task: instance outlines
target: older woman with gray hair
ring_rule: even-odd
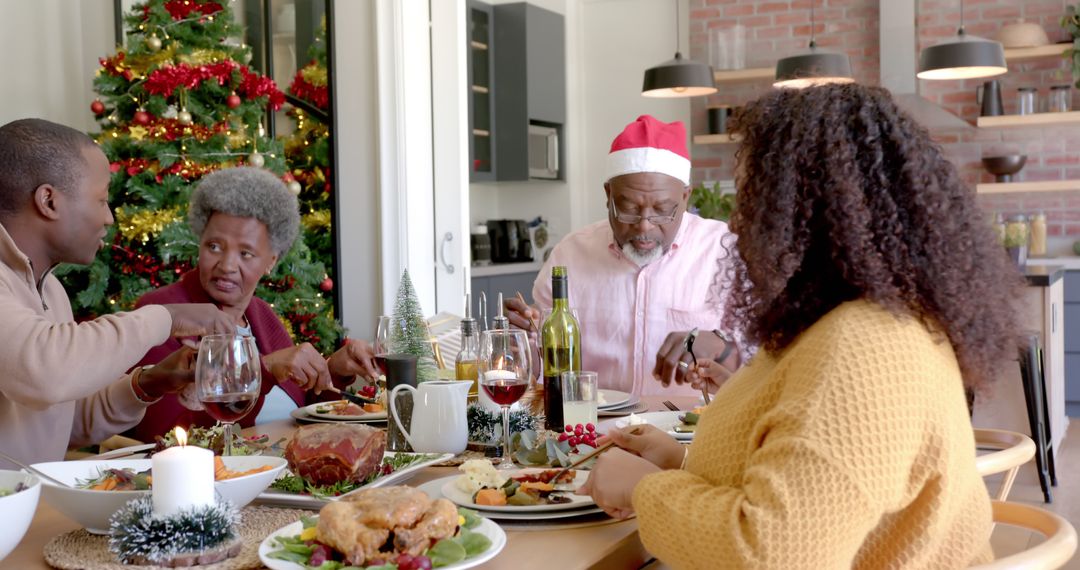
[[[329,358],[325,358],[309,343],[294,345],[285,328],[270,306],[253,295],[260,280],[291,247],[299,232],[298,202],[282,181],[269,171],[250,167],[235,167],[214,172],[202,179],[190,198],[188,223],[199,240],[198,265],[175,283],[142,296],[136,305],[178,303],[213,302],[234,319],[238,334],[254,335],[262,360],[264,379],[273,378],[276,382],[264,382],[261,395],[251,412],[239,422],[243,426],[288,415],[290,410],[308,402],[309,390],[317,394],[335,384],[342,388],[358,373],[373,378],[377,375],[371,347],[365,341],[351,340]],[[187,408],[188,402],[174,395],[167,395],[152,406],[131,435],[147,442],[177,425],[212,426],[215,420],[204,412]],[[174,339],[149,351],[140,364],[154,364],[180,346]]]

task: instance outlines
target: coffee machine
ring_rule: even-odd
[[[498,263],[529,262],[533,260],[529,229],[526,220],[488,220],[487,225],[491,246],[491,262]]]

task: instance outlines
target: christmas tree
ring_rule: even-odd
[[[392,322],[398,325],[391,327],[390,349],[391,353],[414,355],[418,357],[417,372],[417,381],[422,382],[437,379],[437,373],[426,322],[424,317],[407,269],[402,274],[392,315]]]
[[[78,291],[72,306],[82,319],[130,308],[141,294],[174,281],[197,262],[198,238],[190,232],[185,220],[190,191],[202,176],[217,169],[249,164],[283,175],[286,169],[281,142],[266,138],[262,125],[267,112],[282,107],[285,98],[272,81],[242,64],[250,59],[249,48],[241,43],[242,28],[236,24],[228,4],[195,0],[153,0],[135,5],[125,19],[129,31],[128,46],[103,59],[93,85],[100,97],[90,105],[102,128],[94,136],[112,164],[110,199],[117,220],[106,239],[109,244],[90,267],[62,267],[58,272],[69,291]],[[303,230],[301,237],[260,284],[255,294],[272,305],[296,342],[310,342],[326,353],[337,346],[341,328],[334,320],[332,303],[323,298],[318,286],[327,278],[324,266],[313,260]]]
[[[289,88],[289,102],[294,105],[287,113],[295,122],[295,131],[284,140],[284,147],[290,188],[297,192],[301,207],[302,222],[313,258],[324,265],[328,274],[320,287],[331,303],[335,294],[332,274],[334,249],[331,228],[330,194],[332,187],[330,175],[329,96],[327,77],[326,30],[325,19],[309,51],[310,62],[297,72]]]

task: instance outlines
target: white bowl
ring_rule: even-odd
[[[5,496],[0,497],[0,511],[3,515],[3,532],[0,532],[0,562],[18,545],[29,526],[35,513],[41,490],[41,484],[36,476],[17,471],[0,470],[0,489],[12,491],[20,481],[29,487],[25,490]]]
[[[109,517],[131,500],[148,494],[152,491],[100,491],[63,487],[43,479],[45,501],[65,515],[82,525],[91,533],[106,535],[109,531]],[[261,472],[215,483],[215,488],[222,499],[231,500],[239,509],[248,504],[275,479],[287,463],[283,458],[266,456],[236,456],[222,458],[227,468],[234,471],[243,471],[264,465],[271,465],[271,469]],[[118,460],[92,460],[40,463],[32,466],[62,482],[74,485],[79,481],[96,478],[101,470],[112,468],[131,468],[137,471],[150,470],[151,459],[122,459]]]

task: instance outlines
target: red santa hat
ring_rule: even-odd
[[[649,115],[642,115],[624,129],[614,140],[607,158],[606,171],[606,181],[621,175],[642,172],[655,172],[667,174],[689,185],[691,164],[687,147],[685,125],[680,121],[665,123]]]

